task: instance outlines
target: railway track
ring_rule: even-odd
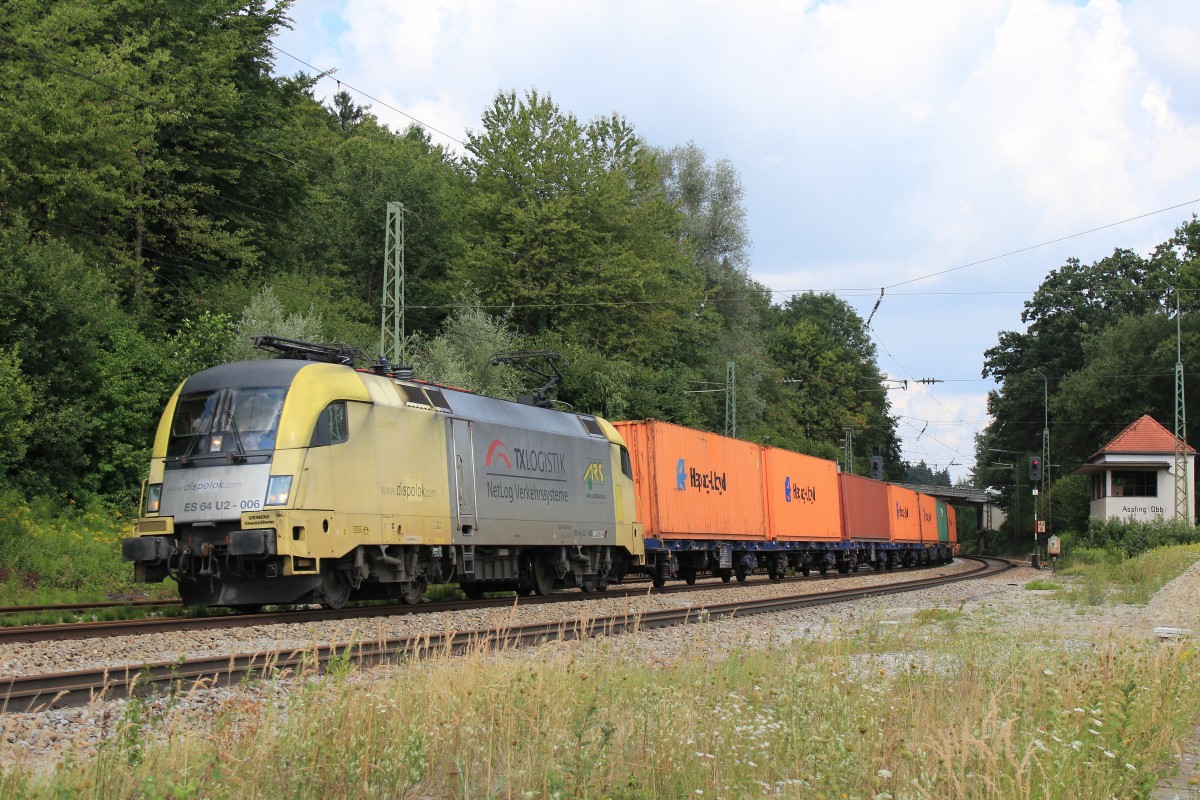
[[[479,600],[429,602],[411,606],[399,603],[353,606],[337,610],[321,608],[298,608],[247,614],[226,614],[197,617],[180,616],[154,617],[0,627],[0,644],[31,643],[187,631],[198,631],[278,624],[298,624],[339,620],[371,618],[512,606],[516,601],[523,606],[586,600],[590,597],[627,597],[644,595],[648,592],[670,594],[707,590],[727,585],[714,577],[691,585],[675,585],[654,589],[648,580],[614,585],[604,592],[591,595],[568,591],[543,597],[531,596],[517,599],[511,596]],[[98,604],[0,608],[0,614],[10,609],[28,612],[39,610],[123,608],[131,604]],[[784,578],[774,584],[809,583],[855,577],[851,574],[804,578],[799,576]],[[139,601],[136,605],[149,607],[180,607],[177,601]],[[766,578],[739,584],[745,586],[766,583]]]
[[[111,698],[200,685],[227,685],[251,678],[277,677],[309,669],[320,669],[332,659],[349,660],[367,667],[396,660],[442,652],[459,653],[474,647],[504,648],[523,646],[555,640],[572,640],[711,620],[752,615],[918,590],[1001,572],[1014,565],[999,559],[969,558],[980,563],[978,568],[957,574],[926,577],[910,581],[725,604],[706,604],[702,606],[494,629],[419,635],[369,642],[359,642],[171,662],[0,679],[0,701],[4,711],[15,712],[42,708],[83,705],[100,695]]]

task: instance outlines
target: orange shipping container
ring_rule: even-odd
[[[766,504],[769,538],[784,541],[839,541],[844,538],[838,490],[837,466],[833,462],[773,447],[763,447],[762,452],[763,467],[766,480]]]
[[[958,540],[956,518],[956,511],[954,506],[947,504],[948,529],[949,539],[951,545],[957,544]]]
[[[673,539],[765,540],[762,469],[759,445],[655,420],[613,422],[626,442],[632,462],[638,516],[647,534]]]
[[[890,539],[889,510],[887,484],[864,477],[842,472],[838,477],[842,510],[843,527],[847,538],[864,541],[871,540],[887,541]]]
[[[918,497],[918,503],[921,531],[921,542],[937,544],[939,541],[937,503],[936,498],[919,492]]]
[[[894,485],[889,485],[887,489],[890,532],[891,542],[921,542],[921,535],[920,515],[917,492]]]

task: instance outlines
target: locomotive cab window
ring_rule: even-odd
[[[186,457],[228,453],[241,454],[269,451],[274,448],[286,387],[237,387],[180,396],[172,421],[167,456]]]
[[[633,479],[631,459],[627,448],[623,446],[619,446],[622,473],[628,478]]]
[[[345,401],[336,401],[326,406],[319,416],[311,438],[310,447],[317,447],[333,445],[347,441],[349,436],[347,410]]]

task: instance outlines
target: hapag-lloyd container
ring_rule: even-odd
[[[837,468],[834,462],[773,447],[763,447],[762,452],[763,467],[766,480],[766,509],[769,538],[784,541],[841,541],[844,537],[840,505],[838,501],[838,479]]]
[[[889,484],[887,490],[890,533],[891,542],[921,542],[921,526],[918,494],[912,490]]]
[[[840,473],[838,477],[841,502],[841,512],[845,534],[849,538],[865,541],[890,541],[888,487],[886,483],[847,473]]]
[[[956,518],[956,510],[954,506],[947,504],[947,517],[948,539],[949,543],[953,544],[957,544],[958,540]]]
[[[654,420],[613,422],[624,439],[630,453],[637,496],[637,512],[647,534],[664,538],[754,540],[765,540],[765,524],[760,447],[755,444]]]

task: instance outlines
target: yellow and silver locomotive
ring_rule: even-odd
[[[337,349],[264,337],[259,343],[283,354],[282,358],[232,363],[205,370],[184,380],[167,403],[156,434],[141,514],[121,550],[142,582],[175,578],[184,603],[254,609],[266,604],[316,602],[338,608],[350,599],[395,598],[417,603],[427,583],[456,582],[472,598],[492,589],[544,594],[561,585],[596,591],[644,564],[644,541],[637,521],[630,459],[619,433],[604,419],[476,395],[391,374],[384,368],[360,371]]]

